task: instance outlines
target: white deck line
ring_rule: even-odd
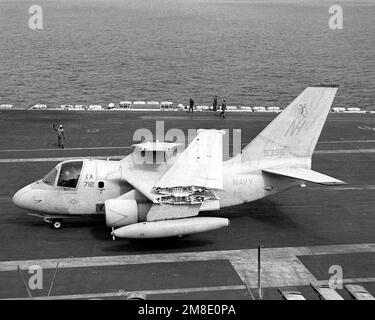
[[[126,155],[123,155],[119,156],[82,156],[76,157],[78,156],[68,157],[57,157],[37,158],[24,158],[0,159],[0,163],[18,163],[37,162],[59,162],[67,160],[80,159],[88,159],[92,158],[99,159],[105,159],[109,158],[111,160],[120,160],[127,156]]]
[[[375,140],[334,140],[330,141],[321,141],[317,143],[319,144],[332,144],[355,143],[375,143]]]
[[[54,151],[58,151],[62,152],[66,151],[91,150],[101,150],[124,149],[130,149],[133,147],[131,146],[102,146],[100,147],[84,147],[66,148],[62,150],[55,148],[46,148],[24,149],[0,149],[0,153],[21,152],[37,152]],[[375,140],[345,140],[347,141],[341,140],[334,140],[332,141],[322,141],[317,143],[320,144],[335,144],[356,143],[375,143]],[[246,146],[247,144],[248,143],[243,143],[242,145]]]
[[[366,278],[352,278],[344,279],[342,280],[342,284],[362,283],[366,283],[375,282],[375,277],[368,277]],[[330,281],[326,280],[315,281],[314,285],[328,285]]]
[[[110,147],[96,147],[68,148],[63,149],[53,148],[48,148],[42,149],[44,148],[34,149],[8,149],[0,150],[0,152],[37,152],[54,151],[58,151],[62,152],[65,151],[84,150],[103,150],[122,149],[131,149],[131,146],[114,146]]]
[[[315,149],[314,154],[356,154],[360,153],[358,154],[364,153],[362,154],[369,153],[375,153],[375,149],[344,149],[340,150],[316,150]]]
[[[76,157],[78,156],[64,157],[47,157],[41,158],[43,157],[35,158],[10,158],[0,159],[0,163],[14,163],[37,162],[54,162],[75,159],[89,158],[104,159],[119,160],[125,157],[127,155],[114,155],[112,156],[84,156]],[[375,148],[373,149],[350,149],[344,150],[346,149],[340,150],[342,149],[336,150],[316,150],[313,154],[358,154],[375,153]]]
[[[59,261],[59,269],[64,268],[74,268],[97,267],[124,265],[158,263],[197,261],[214,260],[221,260],[226,259],[230,261],[233,267],[241,279],[248,288],[256,287],[258,274],[257,273],[257,249],[245,249],[241,250],[209,251],[199,252],[154,254],[90,257],[15,261],[6,261],[0,262],[0,272],[17,270],[17,265],[22,269],[27,269],[32,265],[37,265],[45,269],[54,269]],[[262,287],[275,287],[309,285],[311,283],[317,283],[317,280],[298,258],[298,256],[303,255],[342,254],[375,252],[375,243],[370,243],[366,244],[333,245],[323,246],[301,247],[266,248],[262,249]]]
[[[31,298],[20,298],[0,299],[1,300],[60,300],[83,299],[95,299],[117,297],[124,297],[126,300],[126,296],[131,293],[139,293],[143,295],[169,294],[187,293],[204,292],[216,291],[239,290],[245,290],[247,289],[245,285],[234,285],[232,286],[220,286],[206,287],[188,288],[166,289],[154,290],[132,291],[121,291],[101,293],[75,294],[70,295],[50,296],[43,296]]]

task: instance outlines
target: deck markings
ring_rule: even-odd
[[[53,148],[38,148],[32,149],[34,148],[26,149],[0,149],[0,153],[23,152],[37,152],[54,151],[58,151],[62,152],[66,151],[87,150],[101,150],[124,149],[130,149],[132,148],[131,144],[130,146],[109,146],[87,147],[78,147],[61,149]],[[330,141],[321,141],[317,143],[319,144],[334,144],[357,143],[375,143],[375,140],[334,140]],[[243,143],[242,145],[247,145],[247,143]]]
[[[67,160],[82,159],[99,159],[106,160],[104,159],[115,160],[120,160],[127,156],[125,155],[119,155],[117,156],[82,156],[76,157],[78,156],[70,157],[56,157],[36,158],[20,158],[4,159],[0,159],[0,163],[18,163],[37,162],[59,162]]]
[[[314,154],[360,154],[371,153],[375,153],[375,149],[373,148],[369,149],[352,149],[326,150],[316,150],[315,149]]]
[[[217,291],[238,290],[247,290],[246,285],[233,285],[231,286],[216,286],[208,287],[186,288],[168,289],[152,290],[130,291],[125,291],[121,290],[113,292],[98,293],[78,294],[67,295],[53,296],[40,296],[32,298],[32,300],[60,300],[83,299],[96,299],[105,298],[122,297],[126,298],[127,295],[131,293],[139,293],[144,295],[171,294],[205,292]],[[30,300],[30,298],[11,298],[9,299],[3,299],[6,300]]]
[[[105,159],[116,160],[121,160],[128,155],[112,155],[110,156],[84,156],[76,157],[78,156],[64,157],[49,157],[27,158],[10,158],[0,159],[0,163],[17,163],[38,162],[59,162],[67,160],[81,159],[84,158]],[[361,149],[325,150],[317,150],[313,153],[315,154],[360,154],[375,153],[375,148],[373,149]]]
[[[78,258],[47,259],[18,261],[6,261],[0,262],[0,272],[9,271],[16,271],[17,265],[22,269],[27,269],[32,265],[38,265],[45,269],[54,269],[59,262],[59,269],[64,268],[93,267],[138,264],[161,263],[191,261],[200,261],[228,259],[240,278],[248,288],[255,288],[257,285],[257,279],[258,275],[257,270],[257,249],[243,249],[241,250],[233,250],[156,254],[147,254],[112,256],[84,257]],[[323,246],[299,247],[265,248],[262,251],[262,287],[269,287],[298,286],[319,282],[307,268],[298,258],[298,256],[313,255],[336,254],[342,254],[375,252],[375,243],[369,243],[367,244],[333,245]],[[371,281],[365,279],[360,280]]]
[[[342,280],[342,284],[362,283],[370,283],[375,282],[375,277],[369,277],[367,278],[356,278],[344,279]],[[327,285],[329,284],[329,280],[320,280],[313,283],[316,285]]]
[[[327,189],[327,186],[315,186],[309,187],[309,190],[319,190],[324,189],[328,191],[340,191],[359,190],[373,190],[375,189],[375,185],[360,185],[356,186],[346,185],[344,186],[329,186]]]
[[[102,150],[121,149],[129,149],[132,147],[130,146],[113,146],[111,147],[86,147],[66,148],[62,149],[52,148],[47,148],[27,149],[8,149],[0,150],[0,152],[37,152],[54,151],[58,151],[62,152],[65,151],[84,150]]]
[[[241,290],[258,289],[254,287],[249,288],[244,285],[234,285],[232,286],[218,286],[208,287],[186,288],[171,289],[149,290],[126,291],[122,290],[112,292],[98,293],[74,294],[69,295],[65,295],[39,296],[31,298],[27,297],[21,298],[10,298],[0,299],[1,300],[63,300],[86,299],[97,299],[110,298],[123,297],[125,300],[128,294],[136,293],[147,296],[150,295],[177,294],[191,293],[206,292],[218,291]],[[370,283],[375,282],[375,278],[374,277],[370,278],[359,278],[343,279],[341,284],[364,283]],[[330,281],[326,280],[322,280],[314,282],[314,285],[328,285]]]
[[[336,144],[353,143],[375,143],[375,140],[335,140],[337,141],[334,140],[330,141],[321,141],[317,143],[320,144]]]

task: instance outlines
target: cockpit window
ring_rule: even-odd
[[[76,188],[77,186],[80,175],[82,168],[83,162],[81,161],[76,161],[74,162],[70,162],[64,163],[62,164],[58,181],[57,186],[68,188]]]
[[[53,186],[55,183],[56,177],[58,172],[56,168],[53,168],[42,180],[45,184]]]

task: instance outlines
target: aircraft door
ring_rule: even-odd
[[[82,174],[82,178],[79,189],[80,195],[82,202],[83,210],[87,213],[96,213],[96,178],[97,174],[96,161],[94,160],[86,160],[84,166],[84,170]]]
[[[96,181],[96,193],[97,197],[96,212],[99,213],[105,213],[104,203],[106,199],[105,198],[105,181],[103,180],[100,180]]]

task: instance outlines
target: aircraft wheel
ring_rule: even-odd
[[[55,219],[53,220],[52,220],[51,224],[52,228],[57,230],[62,228],[63,226],[63,220],[61,219]]]

